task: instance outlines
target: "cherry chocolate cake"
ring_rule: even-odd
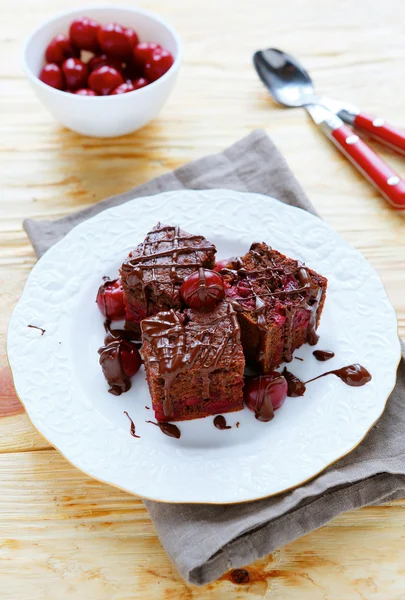
[[[216,248],[201,235],[193,235],[182,230],[177,226],[162,225],[158,223],[147,235],[144,241],[134,250],[130,254],[123,264],[120,271],[122,284],[124,291],[124,300],[126,316],[126,328],[138,330],[140,321],[146,317],[171,309],[182,309],[182,302],[180,296],[180,288],[185,278],[201,267],[208,269],[213,269],[215,262]]]
[[[181,312],[173,310],[161,312],[154,316],[144,319],[141,324],[143,342],[142,353],[155,416],[158,421],[191,419],[235,411],[243,409],[243,377],[245,362],[240,337],[240,329],[236,313],[231,304],[221,301],[209,312],[189,308]]]
[[[291,361],[295,350],[305,343],[315,345],[318,340],[317,330],[326,297],[327,279],[299,262],[284,255],[263,243],[254,243],[244,256],[215,262],[216,247],[202,236],[188,233],[178,227],[159,223],[147,235],[144,241],[125,260],[120,270],[121,279],[105,279],[98,292],[97,303],[104,316],[106,333],[105,344],[100,350],[100,363],[112,393],[118,395],[130,389],[131,379],[143,363],[157,423],[168,428],[168,421],[181,421],[241,410],[245,403],[259,421],[269,421],[288,395],[298,395],[291,392],[291,378],[274,370],[283,362]],[[256,377],[244,377],[245,361],[261,374]],[[112,329],[111,322],[125,318],[125,330]],[[223,416],[214,426],[223,429],[230,429]]]
[[[297,261],[287,257],[263,243],[253,243],[249,251],[243,257],[230,260],[220,271],[223,277],[226,297],[232,304],[237,312],[241,330],[241,337],[246,361],[259,366],[261,372],[268,373],[284,362],[291,362],[295,350],[307,342],[314,346],[318,340],[316,329],[319,324],[326,296],[327,279]]]

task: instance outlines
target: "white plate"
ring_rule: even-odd
[[[129,202],[103,212],[79,226],[46,253],[32,271],[9,324],[8,353],[16,389],[34,425],[72,463],[91,476],[148,498],[171,502],[231,503],[256,499],[279,493],[306,481],[355,447],[382,413],[394,383],[400,354],[396,317],[379,278],[367,261],[324,222],[308,213],[263,196],[226,190],[169,192]],[[241,427],[223,431],[215,429],[212,417],[179,424],[182,434],[179,440],[164,436],[158,428],[144,421],[153,417],[147,386],[142,371],[133,379],[132,390],[118,398],[109,394],[98,361],[97,349],[103,343],[103,321],[94,300],[102,275],[114,276],[126,255],[158,221],[179,225],[187,231],[204,235],[217,246],[219,258],[245,253],[253,241],[265,241],[277,249],[305,263],[327,277],[329,284],[317,348],[335,351],[336,357],[327,363],[318,363],[312,355],[313,348],[306,345],[295,352],[305,362],[293,361],[288,368],[303,379],[358,361],[372,373],[373,380],[363,387],[350,387],[332,375],[309,384],[304,397],[288,398],[271,423],[259,423],[248,409],[226,416],[230,426],[239,421]],[[141,439],[132,438],[124,410],[129,411]],[[27,325],[35,325],[46,329],[45,335]]]

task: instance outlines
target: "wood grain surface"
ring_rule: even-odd
[[[185,43],[185,61],[174,93],[156,121],[133,135],[111,140],[85,139],[59,126],[39,103],[21,72],[19,60],[23,38],[40,22],[55,13],[72,7],[68,0],[15,0],[3,3],[0,31],[0,307],[0,600],[66,600],[141,600],[288,599],[405,599],[404,537],[405,533],[405,501],[349,513],[247,568],[250,582],[233,584],[230,574],[202,589],[184,584],[165,554],[140,499],[93,480],[71,466],[35,431],[15,396],[7,364],[5,339],[8,319],[36,259],[21,225],[23,217],[54,218],[92,204],[109,195],[116,194],[200,156],[219,151],[256,128],[265,128],[282,151],[323,218],[369,259],[381,277],[398,314],[399,332],[405,336],[405,215],[392,210],[319,133],[301,110],[284,110],[273,105],[250,65],[254,49],[273,45],[299,55],[314,77],[318,91],[357,103],[365,109],[404,127],[405,3],[401,0],[322,0],[287,0],[281,1],[203,0],[140,0],[139,6],[161,13],[177,28]],[[378,148],[399,172],[405,175],[405,159]]]

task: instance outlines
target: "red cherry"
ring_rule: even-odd
[[[62,68],[68,89],[73,90],[73,91],[78,89],[87,87],[88,70],[87,65],[80,60],[76,58],[69,58],[63,63]]]
[[[116,23],[109,23],[111,24],[101,26],[99,32],[98,37],[101,48],[106,54],[123,59],[131,58],[133,46],[138,43],[138,35],[131,29],[127,29]]]
[[[229,267],[229,259],[224,259],[219,261],[218,260],[215,264],[214,269],[215,272],[219,272],[223,269]]]
[[[123,289],[121,283],[118,279],[112,280],[106,278],[103,284],[99,288],[97,295],[96,301],[101,313],[109,319],[114,320],[119,320],[125,318],[125,313]]]
[[[124,371],[127,377],[133,377],[139,369],[142,363],[142,358],[141,360],[140,354],[136,346],[130,342],[122,341],[120,344],[120,349],[121,363]]]
[[[132,82],[135,90],[140,89],[147,86],[150,82],[145,78],[141,77],[137,79],[136,79]]]
[[[126,28],[125,30],[125,34],[129,43],[130,47],[130,52],[128,56],[128,60],[130,56],[132,59],[133,48],[138,44],[139,40],[138,36],[135,31],[131,28]]]
[[[97,96],[97,94],[92,90],[88,88],[82,88],[80,89],[79,89],[74,92],[76,95],[87,96]]]
[[[73,45],[81,49],[93,52],[97,52],[99,48],[98,37],[98,33],[100,26],[98,22],[93,19],[85,17],[79,17],[73,21],[70,27],[70,39]]]
[[[158,48],[153,51],[152,56],[149,60],[145,65],[144,70],[145,77],[151,81],[155,81],[164,75],[170,68],[173,64],[174,60],[170,52],[164,49]]]
[[[62,90],[64,86],[63,74],[60,68],[57,64],[51,63],[45,65],[41,71],[39,78],[42,82],[58,90]]]
[[[101,55],[96,55],[91,58],[88,64],[89,73],[103,66],[108,66],[120,71],[122,70],[122,61],[116,58],[107,56],[106,54],[99,54]]]
[[[184,301],[189,307],[199,309],[212,309],[224,296],[224,290],[222,277],[213,271],[201,268],[193,273],[184,280],[180,290],[181,295]]]
[[[134,87],[131,82],[125,82],[120,85],[113,90],[110,94],[111,95],[117,95],[126,93],[134,91]]]
[[[244,400],[247,407],[255,413],[257,419],[261,421],[270,421],[274,416],[273,411],[281,407],[287,395],[288,387],[286,379],[279,372],[272,372],[261,376],[248,378],[244,390]]]
[[[116,69],[107,66],[103,66],[93,71],[90,75],[88,81],[89,87],[99,94],[104,95],[108,95],[113,90],[119,86],[124,83],[123,77]]]
[[[162,47],[158,44],[153,42],[142,42],[138,44],[133,48],[133,56],[135,64],[142,68],[146,65],[145,64],[151,60],[153,52],[157,49]]]
[[[48,63],[52,63],[61,64],[67,59],[73,57],[79,58],[80,54],[80,50],[74,47],[71,42],[66,36],[62,34],[57,34],[51,41],[47,47],[45,53],[45,58]]]

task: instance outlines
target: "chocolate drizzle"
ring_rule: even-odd
[[[181,437],[181,433],[178,427],[172,423],[160,422],[156,422],[148,420],[146,423],[150,423],[154,425],[159,427],[162,432],[166,435],[178,439]]]
[[[40,327],[33,325],[30,324],[26,326],[29,328],[31,328],[36,329],[41,331],[41,336],[43,336],[46,331],[46,330]]]
[[[268,392],[267,384],[265,376],[259,376],[259,386],[257,392],[257,404],[255,408],[255,418],[262,422],[267,422],[271,421],[274,417],[274,409],[271,400],[271,396]]]
[[[140,436],[135,434],[135,425],[133,421],[129,415],[127,411],[124,411],[125,416],[126,415],[130,422],[130,434],[135,438],[140,438]]]
[[[305,382],[308,383],[330,374],[333,374],[340,378],[346,385],[357,387],[362,386],[369,382],[372,378],[371,374],[364,367],[359,364],[355,363],[341,368],[324,373]]]
[[[144,341],[151,345],[152,349],[150,357],[150,363],[157,363],[159,374],[164,380],[164,391],[163,410],[165,417],[170,418],[173,412],[170,396],[170,389],[175,378],[181,373],[185,372],[198,361],[202,380],[202,398],[210,398],[210,374],[216,370],[225,351],[229,352],[228,365],[230,369],[235,352],[239,349],[240,331],[236,313],[230,304],[226,303],[216,311],[216,315],[209,319],[209,323],[200,323],[190,317],[191,312],[179,313],[171,310],[143,320],[141,324]],[[221,324],[221,336],[215,335],[218,325]],[[221,313],[225,309],[226,314]]]
[[[231,426],[227,425],[225,417],[222,415],[218,415],[214,418],[213,422],[215,427],[218,429],[222,430],[231,429]]]
[[[335,356],[335,353],[331,351],[315,350],[317,351],[313,351],[313,354],[316,359],[323,362],[329,360]]]
[[[372,378],[371,374],[362,366],[356,363],[338,369],[329,371],[315,377],[305,382],[302,381],[285,368],[282,373],[287,381],[288,389],[287,395],[291,397],[303,396],[306,390],[306,385],[311,382],[331,374],[333,374],[340,378],[346,385],[357,387],[362,386],[369,382]]]
[[[182,232],[178,226],[164,226],[159,223],[153,230],[148,233],[144,241],[137,250],[129,256],[122,266],[122,271],[126,274],[128,285],[133,286],[144,285],[150,282],[158,282],[156,271],[164,269],[168,271],[169,278],[172,282],[174,292],[176,284],[182,284],[183,277],[179,277],[178,269],[187,269],[189,273],[201,267],[205,266],[202,253],[210,253],[214,255],[216,251],[215,246],[211,244],[201,235],[190,235]],[[181,262],[178,258],[182,255],[189,255],[194,254],[193,258],[186,262]],[[146,283],[144,280],[144,274],[145,270],[151,270],[151,276]],[[197,245],[189,245],[190,242],[201,242]],[[162,262],[158,260],[167,257],[168,261]],[[159,248],[163,244],[170,247]]]
[[[118,330],[111,329],[111,321],[107,318],[104,323],[106,334],[104,340],[104,345],[99,348],[98,352],[100,356],[99,361],[106,379],[110,387],[108,391],[112,394],[117,396],[129,390],[131,386],[130,378],[126,374],[122,362],[121,353],[124,348],[129,352],[133,352],[133,344],[138,348],[141,344],[139,337],[134,332],[117,329]]]

